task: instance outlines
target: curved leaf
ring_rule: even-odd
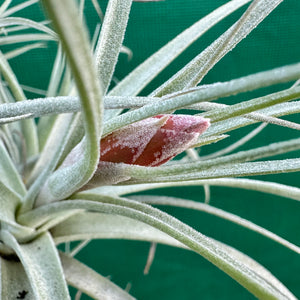
[[[32,300],[39,300],[35,297],[29,281],[23,267],[21,262],[10,259],[10,260],[0,257],[0,273],[1,299],[23,299],[20,297],[24,296],[24,299],[29,298]]]
[[[166,244],[171,246],[187,248],[182,244],[177,242],[176,240],[152,227],[135,220],[120,216],[85,212],[73,217],[61,224],[60,224],[51,231],[54,236],[54,240],[58,243],[83,239],[88,238],[96,239],[97,238],[103,239],[107,238],[122,239],[132,239],[144,241],[149,241]],[[264,273],[269,280],[273,280],[275,285],[280,286],[281,284],[278,280],[259,264],[244,254],[226,245],[221,243],[222,247],[245,263],[252,269],[259,273]],[[201,205],[201,203],[197,203],[197,204]]]
[[[4,55],[7,60],[14,58],[23,54],[29,51],[34,49],[43,48],[45,45],[42,43],[32,43],[34,44],[26,45],[25,46],[6,52]]]
[[[220,83],[208,85],[205,86],[206,91],[216,91],[224,84],[226,84],[225,95],[219,94],[215,98],[220,98],[237,93],[240,93],[288,81],[294,80],[300,77],[300,64],[294,64],[246,76],[220,84]],[[0,105],[0,118],[8,117],[13,117],[19,115],[31,114],[34,117],[38,117],[49,114],[55,114],[71,112],[77,112],[81,110],[79,97],[73,96],[58,96],[56,97],[52,97],[32,99],[29,101],[20,101],[16,103],[5,103],[5,105]],[[154,102],[161,103],[161,98],[155,97],[142,97],[120,96],[106,96],[104,99],[104,106],[109,109],[120,108],[140,108],[140,107]],[[203,104],[197,104],[189,107],[194,109],[205,110],[208,104],[201,102],[206,100],[199,97],[199,101]],[[214,106],[209,109],[218,108],[219,103],[209,103]],[[198,90],[189,90],[188,94],[198,93]],[[296,108],[291,109],[291,114],[294,110],[297,112]],[[168,96],[173,98],[177,94]],[[274,110],[278,104],[273,106]],[[189,106],[185,106],[187,109]]]
[[[133,71],[126,77],[111,91],[111,95],[133,96],[139,93],[146,85],[178,56],[182,52],[191,44],[209,29],[212,27],[224,18],[236,10],[250,1],[251,0],[234,0],[228,2],[211,13],[184,31],[176,37],[165,46],[159,50]]]
[[[26,189],[21,177],[10,157],[1,140],[0,141],[0,158],[1,156],[0,163],[0,178],[3,183],[9,187],[15,192],[22,196],[24,196],[26,192]]]
[[[135,298],[131,296],[119,287],[106,278],[97,273],[93,270],[75,259],[61,252],[60,253],[60,257],[65,276],[68,283],[74,287],[85,293],[94,299],[99,300],[134,300]]]
[[[233,178],[219,178],[221,179],[196,180],[177,182],[165,182],[142,184],[118,186],[105,186],[96,188],[91,191],[96,194],[119,196],[130,194],[138,192],[167,187],[190,186],[203,186],[207,185],[212,186],[233,187],[248,190],[252,190],[275,195],[288,198],[294,200],[300,201],[300,188],[292,186],[272,182],[249,179]],[[86,192],[82,192],[82,194],[91,192],[86,190]]]
[[[252,124],[259,122],[258,120],[254,120],[254,118],[247,118],[243,117],[237,117],[218,122],[214,123],[214,126],[212,126],[203,134],[203,138],[208,136],[221,134]],[[277,104],[273,106],[260,110],[259,113],[261,113],[265,116],[275,116],[275,117],[292,114],[296,114],[300,112],[300,101],[294,101],[292,102]],[[279,120],[281,119],[276,119]]]
[[[16,101],[21,101],[26,100],[24,93],[14,73],[1,51],[0,52],[0,70],[10,89]],[[33,120],[25,120],[21,122],[22,132],[24,136],[26,147],[27,156],[29,157],[38,153],[38,142],[36,126]]]
[[[93,174],[97,166],[99,159],[99,142],[101,133],[102,101],[102,93],[100,87],[100,83],[96,75],[89,46],[87,34],[80,20],[74,1],[70,0],[65,1],[55,0],[45,0],[43,2],[56,28],[64,50],[69,61],[75,80],[78,92],[80,96],[85,130],[85,142],[83,155],[75,164],[56,171],[48,180],[38,199],[38,204],[63,198],[75,191],[88,181]]]
[[[227,107],[223,107],[219,109],[215,109],[211,111],[202,114],[205,118],[210,118],[213,123],[214,122],[220,121],[231,117],[235,117],[261,109],[277,104],[288,101],[298,99],[300,96],[300,87],[295,87],[265,96],[246,101],[232,105]]]
[[[28,0],[28,1],[21,3],[9,9],[8,9],[2,13],[1,17],[8,17],[8,16],[20,11],[25,8],[30,6],[40,1],[38,0]]]
[[[51,30],[51,29],[44,25],[40,23],[33,21],[29,19],[18,17],[8,17],[6,18],[0,19],[0,27],[10,26],[21,25],[29,28],[33,28],[43,32],[47,33],[53,37],[54,38],[56,38],[57,37],[54,31]]]
[[[258,0],[253,1],[241,18],[222,35],[187,65],[165,83],[152,93],[152,95],[161,96],[197,85],[212,67],[224,56],[230,51],[243,39],[279,5],[284,0]]]
[[[143,119],[160,114],[169,112],[189,106],[198,103],[206,101],[211,101],[221,97],[229,96],[242,91],[247,87],[248,91],[250,87],[246,81],[240,81],[238,85],[233,85],[231,81],[215,84],[208,87],[210,88],[201,88],[190,92],[179,94],[169,97],[164,98],[160,101],[155,101],[135,110],[127,112],[106,122],[103,134],[104,136],[124,126]],[[283,91],[255,99],[245,102],[247,107],[243,109],[244,102],[231,106],[238,109],[231,114],[238,114],[249,113],[258,109],[273,105],[277,103],[293,100],[298,98],[300,89],[296,85],[296,87]],[[230,117],[230,108],[228,107],[222,117],[226,114]],[[211,116],[218,119],[217,114]],[[207,113],[208,116],[211,113]]]
[[[23,200],[23,203],[21,208],[21,212],[31,209],[34,205],[35,200],[46,181],[57,165],[64,147],[66,141],[67,131],[70,125],[73,116],[71,115],[63,116],[65,115],[60,115],[57,120],[57,121],[53,127],[52,133],[48,139],[46,144],[38,159],[30,173],[27,184],[30,186]]]
[[[10,45],[20,43],[30,42],[45,41],[56,41],[56,38],[48,34],[36,33],[31,33],[33,34],[27,33],[29,34],[18,34],[6,36],[1,36],[0,39],[0,46],[6,45]]]
[[[0,9],[0,15],[2,15],[2,13],[6,11],[6,10],[9,6],[11,4],[12,0],[3,0],[5,1],[1,4]]]
[[[227,164],[211,167],[205,170],[193,171],[183,174],[164,176],[157,176],[153,179],[153,175],[148,174],[148,178],[143,177],[141,174],[137,174],[136,172],[132,173],[125,171],[123,174],[128,176],[132,175],[132,179],[127,183],[136,183],[159,182],[166,182],[183,181],[205,179],[221,178],[232,177],[238,177],[253,176],[271,174],[276,174],[294,172],[300,172],[300,161],[299,157],[294,159],[276,160],[268,161],[250,162]]]
[[[95,54],[96,64],[99,76],[102,82],[103,93],[105,94],[109,86],[118,58],[121,48],[124,37],[130,11],[132,0],[110,0],[107,8],[101,30],[100,36],[96,47]]]
[[[186,247],[166,234],[146,224],[139,221],[122,216],[89,212],[82,212],[69,218],[51,229],[51,233],[56,244],[73,241],[89,239],[124,239],[146,241],[160,243],[178,247]]]
[[[25,242],[29,239],[34,236],[35,230],[31,228],[23,226],[17,223],[15,219],[15,215],[18,208],[21,202],[20,196],[11,190],[5,185],[0,180],[0,201],[1,205],[0,216],[1,228],[9,230],[20,242]]]
[[[127,176],[137,180],[141,179],[147,181],[152,179],[158,182],[163,179],[163,177],[181,176],[187,180],[197,179],[195,178],[187,179],[193,173],[199,172],[199,175],[205,173],[210,178],[223,177],[216,174],[222,169],[225,177],[230,176],[230,169],[238,168],[242,171],[243,167],[242,164],[236,164],[238,163],[256,160],[261,158],[273,156],[298,150],[300,147],[299,139],[292,139],[292,140],[274,143],[264,146],[231,154],[224,156],[206,160],[180,163],[180,160],[177,164],[161,166],[153,168],[126,164],[115,164],[115,167],[121,172],[123,176]],[[272,161],[266,162],[264,163],[269,164],[270,172],[273,167],[275,173],[276,167],[276,162],[280,164],[282,168],[284,167],[285,161],[286,163],[287,170],[290,166],[292,170],[296,171],[298,167],[292,168],[292,164],[293,160],[297,165],[297,159],[283,160],[273,161],[275,166],[271,167]],[[258,162],[251,164],[255,165],[263,167],[263,163]],[[278,172],[283,171],[285,169],[279,169]],[[226,174],[226,167],[228,170],[228,174]],[[199,179],[206,179],[204,178],[196,178]],[[250,170],[249,174],[251,174],[251,168]],[[268,168],[267,165],[264,167]]]
[[[133,196],[128,198],[147,203],[153,205],[167,205],[197,210],[201,211],[217,216],[226,220],[234,223],[251,230],[264,236],[282,245],[299,254],[300,254],[300,248],[294,244],[284,239],[272,232],[250,221],[233,214],[204,203],[183,199],[173,197],[153,196]]]
[[[57,211],[77,209],[82,209],[126,216],[140,221],[150,225],[166,233],[187,246],[207,259],[233,278],[257,297],[261,299],[296,299],[288,290],[281,285],[276,285],[269,273],[258,272],[257,268],[252,268],[249,262],[245,263],[235,255],[229,254],[225,247],[209,238],[194,230],[187,225],[168,215],[156,209],[144,204],[122,198],[101,196],[90,194],[85,194],[85,200],[74,199],[70,201],[63,201],[45,205],[20,216],[19,221],[28,224],[34,224],[38,223],[40,218],[44,218],[45,214],[49,216]]]
[[[70,299],[69,293],[67,288],[58,254],[50,234],[43,234],[30,243],[24,244],[19,244],[13,236],[7,230],[1,230],[0,235],[5,244],[12,248],[16,253],[23,265],[26,273],[31,285],[35,299],[51,300],[56,299]]]

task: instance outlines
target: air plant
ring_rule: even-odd
[[[300,189],[289,185],[238,177],[294,172],[300,171],[300,157],[271,159],[270,157],[300,149],[300,139],[282,140],[244,151],[234,151],[243,143],[251,139],[268,123],[296,130],[300,130],[300,124],[277,117],[298,113],[300,90],[297,80],[300,76],[300,64],[284,66],[224,82],[203,85],[202,80],[218,61],[230,51],[272,12],[284,0],[231,0],[188,28],[151,56],[113,87],[113,76],[120,52],[129,50],[122,45],[131,7],[132,0],[109,0],[104,17],[98,1],[92,1],[102,23],[100,34],[96,32],[94,42],[88,37],[83,15],[84,0],[77,6],[74,0],[42,0],[41,4],[50,22],[40,22],[13,16],[17,12],[40,1],[32,0],[13,6],[6,0],[0,5],[0,45],[12,45],[12,50],[0,51],[1,84],[0,89],[0,217],[1,299],[70,299],[68,284],[95,299],[135,299],[130,294],[73,257],[92,239],[114,238],[160,243],[191,250],[202,256],[231,277],[259,299],[297,299],[275,276],[257,262],[238,250],[207,236],[152,205],[169,205],[200,210],[238,224],[275,241],[299,254],[299,247],[262,227],[238,216],[205,203],[171,197],[147,195],[147,191],[163,187],[192,186],[204,187],[207,193],[210,186],[218,185],[253,190],[300,200]],[[42,46],[47,40],[57,43],[57,53],[46,94],[43,98],[27,99],[22,85],[10,66],[9,59]],[[246,4],[249,4],[236,22],[202,52],[147,96],[139,96],[141,91],[184,50],[217,23]],[[206,156],[200,156],[199,149],[226,139],[232,131],[259,122],[263,124],[239,141],[220,151]],[[225,97],[283,83],[295,82],[289,88],[229,105],[220,103]],[[78,246],[64,252],[59,245],[81,240]],[[23,31],[29,28],[40,33]],[[178,113],[182,109],[191,113]]]

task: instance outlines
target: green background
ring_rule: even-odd
[[[150,244],[130,241],[111,241],[101,240],[93,242],[78,254],[78,258],[105,276],[111,276],[112,281],[124,288],[127,284],[131,285],[131,293],[139,299],[255,299],[247,291],[222,272],[195,253],[158,244],[155,258],[148,275],[144,277],[143,272]],[[237,77],[299,61],[300,23],[300,0],[286,0],[254,31],[209,72],[202,83],[230,80]],[[124,44],[132,50],[133,56],[130,61],[121,53],[115,76],[120,79],[152,53],[193,23],[227,1],[217,0],[166,0],[161,2],[149,3],[133,3],[129,22]],[[269,270],[298,297],[300,297],[300,260],[299,255],[257,234],[212,216],[188,210],[163,207],[163,209],[205,234],[237,248],[255,259]],[[211,204],[234,213],[268,229],[296,244],[300,245],[299,228],[300,223],[299,212],[299,205],[296,201],[255,192],[211,187]],[[55,53],[55,44],[50,42],[47,49],[36,50],[10,61],[21,83],[38,88],[46,89],[51,66]],[[202,37],[161,74],[153,83],[141,93],[145,95],[164,81],[207,46],[233,23],[242,14],[243,8],[220,23]],[[243,146],[241,150],[276,141],[299,136],[298,132],[269,125],[257,138]],[[155,190],[152,194],[169,195],[200,201],[205,200],[202,187],[180,188]],[[225,141],[201,149],[201,153],[206,154],[222,148],[255,127],[250,127],[232,133],[231,137]],[[284,175],[266,176],[261,179],[288,183],[299,187],[298,173]],[[237,101],[264,94],[287,86],[287,85],[221,100],[229,104]],[[92,32],[98,17],[87,0],[86,10],[87,22]],[[42,17],[39,7],[35,6],[21,13],[40,21]],[[104,9],[108,1],[99,1]],[[299,122],[299,116],[288,118]],[[37,97],[29,93],[27,97]],[[293,157],[300,154],[293,152]]]

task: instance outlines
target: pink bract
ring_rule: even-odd
[[[198,116],[184,115],[159,115],[129,125],[112,133],[101,140],[100,149],[101,147],[101,155],[100,160],[108,162],[132,164],[144,166],[158,166],[173,158],[173,157],[189,148],[196,143],[199,137],[210,125],[209,120]]]

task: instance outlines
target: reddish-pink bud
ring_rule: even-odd
[[[102,139],[100,144],[101,152],[100,160],[108,162],[132,164],[144,166],[159,166],[190,147],[197,142],[198,137],[208,128],[210,124],[209,120],[198,116],[182,115],[161,115],[153,117],[134,123],[114,132]]]

